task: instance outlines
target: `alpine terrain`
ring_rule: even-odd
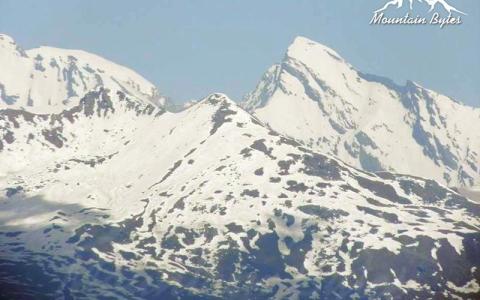
[[[474,129],[480,127],[480,108],[469,107],[410,81],[404,86],[399,86],[389,79],[363,73],[355,69],[333,50],[303,37],[297,37],[290,46],[281,64],[275,65],[266,72],[256,89],[245,97],[243,106],[272,128],[299,141],[315,150],[331,154],[352,165],[371,172],[387,171],[429,178],[450,186],[471,186],[480,184],[480,131]]]
[[[433,180],[385,172],[369,173],[323,153],[318,143],[299,143],[280,127],[278,133],[222,94],[212,94],[178,112],[167,111],[156,98],[158,94],[147,81],[132,72],[82,51],[82,59],[103,78],[98,85],[81,85],[77,79],[92,73],[81,71],[74,81],[68,76],[44,78],[39,70],[31,71],[34,76],[18,76],[17,81],[3,79],[23,69],[23,58],[0,67],[0,76],[4,91],[0,103],[0,299],[261,299],[480,298],[480,203],[462,196]],[[50,82],[60,90],[72,83],[77,89],[74,97],[64,99],[65,94],[54,95],[51,88],[36,95],[32,106],[21,104],[23,95],[36,91],[37,80]],[[22,53],[10,38],[3,36],[2,57]],[[282,67],[270,72],[276,79],[264,84],[266,89],[288,74]],[[296,97],[301,110],[312,98]],[[274,102],[265,90],[266,104]],[[467,137],[457,134],[459,146]],[[384,85],[369,82],[380,90]],[[47,63],[51,56],[40,54]],[[453,103],[454,108],[471,110]],[[399,96],[392,91],[391,102]],[[51,106],[45,97],[52,97]]]
[[[161,97],[155,86],[133,71],[92,54],[77,50],[70,50],[47,47],[42,47],[25,51],[9,36],[0,34],[0,106],[26,110],[37,113],[61,112],[63,109],[75,106],[86,93],[101,87],[119,91],[159,105],[165,105],[165,98]]]

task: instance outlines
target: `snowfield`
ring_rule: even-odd
[[[147,97],[114,85],[89,89],[75,104],[73,99],[60,110],[46,105],[32,111],[0,102],[0,287],[0,297],[15,299],[101,299],[295,299],[400,298],[413,299],[438,298],[478,298],[480,294],[480,204],[433,180],[383,171],[375,173],[364,171],[321,151],[320,146],[287,136],[298,131],[279,133],[273,121],[268,126],[261,118],[267,106],[248,104],[257,111],[252,115],[223,94],[212,94],[179,112],[170,112]],[[315,112],[311,99],[299,97],[299,109]],[[266,80],[277,80],[283,71],[274,67]],[[294,101],[285,94],[267,103]],[[325,127],[323,118],[309,120]],[[278,88],[266,91],[263,95],[280,93]],[[286,77],[294,85],[301,84],[291,77]],[[378,84],[379,94],[387,90]],[[309,134],[318,133],[313,125]],[[282,122],[301,122],[294,118]]]
[[[0,65],[2,69],[0,73],[0,105],[12,108],[23,109],[30,112],[43,113],[60,112],[65,109],[77,105],[79,100],[88,92],[95,90],[101,87],[123,91],[124,93],[161,105],[165,105],[165,99],[161,96],[155,86],[133,71],[93,54],[78,50],[71,50],[48,47],[41,47],[25,51],[9,36],[0,34]]]
[[[305,38],[299,36],[290,46],[281,64],[271,67],[265,74],[255,90],[245,96],[242,106],[276,130],[298,140],[319,151],[331,154],[354,166],[373,172],[388,171],[430,178],[450,186],[470,186],[478,184],[480,176],[480,132],[471,129],[480,126],[480,109],[466,106],[410,81],[401,87],[389,79],[359,72],[333,50]]]

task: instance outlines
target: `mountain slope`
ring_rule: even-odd
[[[277,131],[292,137],[317,150],[335,155],[344,161],[368,171],[388,171],[430,178],[452,186],[470,186],[478,183],[480,176],[480,133],[470,129],[480,125],[480,109],[462,105],[449,98],[410,82],[400,87],[388,79],[362,73],[356,70],[333,50],[300,36],[290,45],[282,63],[274,66],[267,71],[255,90],[246,96],[242,105]]]
[[[0,108],[19,108],[38,113],[57,113],[76,105],[81,98],[87,93],[102,88],[120,91],[130,96],[142,100],[146,103],[153,103],[160,106],[164,105],[165,99],[161,97],[155,86],[133,71],[95,55],[83,51],[62,49],[47,47],[42,47],[24,51],[13,39],[6,35],[0,34],[0,89]]]
[[[458,189],[460,193],[461,194],[470,199],[476,201],[480,203],[480,187],[476,186],[478,187],[464,188],[458,188]]]
[[[40,115],[18,110],[0,111],[2,134],[9,137],[0,150],[1,173],[0,188],[5,193],[0,202],[0,249],[0,285],[7,287],[1,294],[15,299],[22,295],[85,298],[106,297],[133,299],[184,298],[284,299],[370,297],[389,295],[395,298],[460,297],[479,297],[480,259],[479,204],[466,199],[432,181],[386,173],[373,174],[360,171],[332,158],[313,151],[269,129],[222,94],[214,94],[181,112],[173,113],[141,106],[141,102],[110,91],[103,90],[86,96],[72,109],[58,114]],[[4,164],[13,158],[22,163]]]

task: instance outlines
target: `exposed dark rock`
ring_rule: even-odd
[[[403,197],[400,197],[392,186],[379,181],[370,180],[364,177],[357,177],[357,180],[360,186],[369,190],[376,195],[390,201],[401,204],[411,204],[411,201]]]
[[[150,189],[155,186],[162,183],[163,182],[174,172],[177,168],[181,166],[182,162],[182,160],[180,160],[174,163],[174,164],[162,178],[160,181],[152,185],[149,189]]]
[[[230,224],[225,225],[229,231],[235,233],[239,233],[244,232],[244,230],[242,226],[240,225],[238,225],[234,223],[230,223]]]
[[[7,188],[6,191],[6,196],[9,198],[23,191],[23,187],[21,186],[16,186],[18,187]]]
[[[209,100],[212,104],[217,105],[217,103],[221,101],[220,107],[219,107],[215,113],[212,118],[213,126],[210,132],[210,135],[212,135],[224,124],[230,122],[232,122],[232,120],[229,116],[237,114],[237,112],[233,110],[230,109],[230,103],[226,101],[221,99],[222,95],[217,97],[214,95],[209,98]]]
[[[258,176],[262,176],[264,173],[264,172],[263,168],[258,168],[260,169],[255,170],[254,174]]]
[[[270,177],[270,182],[275,183],[277,183],[281,181],[281,178],[279,177]]]
[[[383,219],[390,223],[400,223],[400,222],[397,215],[392,213],[390,213],[383,211],[373,209],[368,207],[358,206],[356,207],[361,211],[366,212],[364,213],[370,214]]]
[[[311,154],[305,154],[303,157],[303,161],[304,167],[300,171],[308,175],[313,176],[318,176],[326,180],[341,180],[340,172],[343,168],[335,161],[324,156],[317,154],[313,153]]]
[[[241,193],[241,196],[249,196],[254,198],[258,198],[259,196],[259,191],[255,189],[256,190],[252,190],[246,189]]]
[[[344,217],[350,215],[345,211],[337,209],[330,209],[322,206],[316,205],[304,205],[298,207],[299,210],[306,214],[316,216],[326,220],[331,219],[335,219],[343,216]]]
[[[43,137],[44,135],[45,140],[52,144],[58,148],[62,148],[66,140],[62,135],[62,128],[55,128],[51,130],[43,130],[42,133]]]
[[[260,139],[260,140],[253,141],[255,142],[250,146],[253,149],[261,152],[272,159],[276,159],[274,158],[276,157],[272,156],[272,152],[273,148],[267,148],[266,144],[265,146],[265,141],[264,139]]]
[[[291,180],[290,180],[288,181],[287,182],[287,186],[288,184],[287,190],[294,192],[304,192],[308,190],[310,188],[303,183],[299,183],[295,181]]]

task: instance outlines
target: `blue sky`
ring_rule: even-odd
[[[162,92],[177,102],[200,98],[212,92],[224,92],[237,101],[247,92],[253,89],[264,71],[271,65],[281,60],[288,46],[295,36],[302,35],[331,47],[361,71],[389,77],[401,84],[410,79],[471,105],[480,107],[480,0],[449,0],[448,2],[469,15],[463,17],[464,24],[441,29],[435,26],[370,26],[369,22],[374,10],[385,4],[386,0],[298,0],[294,1],[270,0],[258,1],[212,0],[138,1],[102,0],[36,1],[0,0],[0,32],[10,35],[26,49],[42,45],[87,50],[132,68],[157,85]]]

